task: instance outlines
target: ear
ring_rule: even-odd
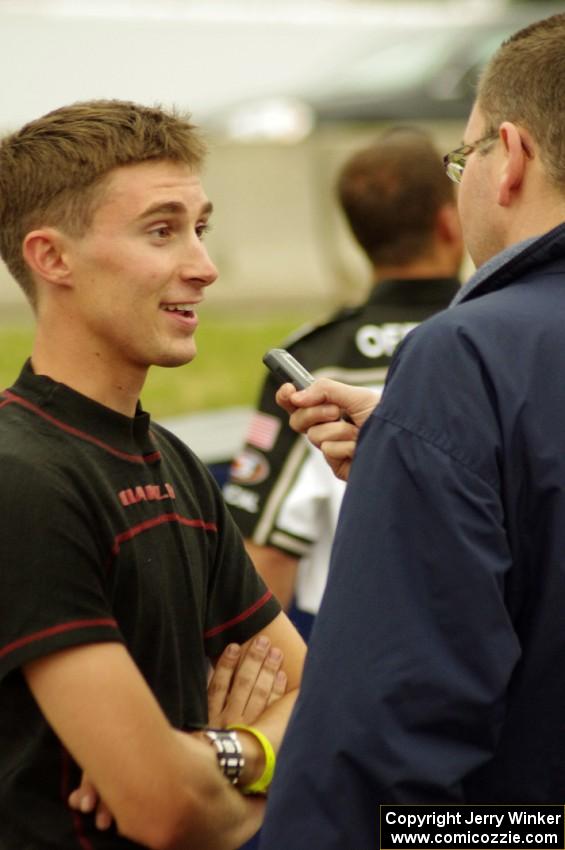
[[[56,228],[45,227],[28,233],[23,242],[22,250],[24,259],[35,276],[51,284],[62,286],[72,286],[70,270],[66,261],[65,242],[63,234]]]
[[[517,126],[510,122],[503,122],[498,129],[504,157],[504,162],[498,185],[497,201],[502,206],[509,206],[523,182],[528,156],[528,152],[523,143],[521,133]]]

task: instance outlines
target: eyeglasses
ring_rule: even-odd
[[[460,184],[467,160],[471,153],[485,143],[494,141],[498,136],[498,132],[493,132],[473,143],[462,146],[446,154],[443,158],[443,163],[447,175],[454,183]]]

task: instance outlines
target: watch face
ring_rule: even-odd
[[[219,767],[225,777],[235,785],[238,781],[245,763],[241,745],[237,732],[217,729],[207,729],[203,732],[210,740],[215,749]]]

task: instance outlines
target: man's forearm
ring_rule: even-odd
[[[165,850],[223,850],[234,850],[250,838],[260,827],[264,815],[265,801],[262,797],[245,796],[226,780],[219,768],[214,748],[209,743],[201,742],[201,733],[189,733],[177,732],[178,739],[187,750],[187,770],[193,777],[196,772],[200,780],[194,795],[194,801],[186,823],[179,824],[179,836]]]

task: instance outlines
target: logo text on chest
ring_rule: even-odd
[[[167,482],[162,484],[156,484],[140,485],[122,490],[117,494],[122,505],[126,507],[143,501],[161,501],[169,499],[175,499],[175,492],[173,486]]]

